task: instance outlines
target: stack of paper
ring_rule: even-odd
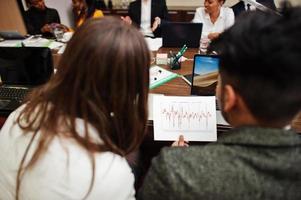
[[[162,45],[162,38],[152,38],[146,37],[145,39],[147,43],[148,47],[150,51],[157,51]]]

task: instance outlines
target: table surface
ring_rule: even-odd
[[[165,83],[162,85],[151,90],[150,89],[150,93],[154,93],[167,95],[180,96],[186,96],[190,95],[190,92],[191,88],[181,77],[177,77],[177,78]],[[193,61],[194,55],[198,53],[198,49],[194,49],[192,48],[187,50],[184,54],[184,56],[189,60],[187,60],[181,64],[181,68],[178,70],[171,70],[173,72],[181,75],[192,74],[193,66]],[[299,133],[301,133],[301,111],[294,119],[291,124],[292,128],[298,132]],[[152,52],[154,58],[156,55],[156,53],[167,53],[170,51],[176,52],[180,50],[180,48],[161,48],[156,52]],[[53,56],[54,60],[54,65],[57,66],[59,62],[61,55],[55,54],[54,52]],[[170,69],[169,66],[165,65],[158,65],[161,67],[170,70]]]
[[[191,94],[190,93],[191,88],[181,77],[174,79],[154,89],[150,90],[151,93],[155,93],[169,95],[183,96],[187,96]],[[181,69],[177,70],[171,70],[172,71],[181,75],[192,74],[193,66],[193,58],[196,53],[198,53],[198,49],[189,49],[185,52],[184,56],[189,59],[182,63]],[[301,111],[294,119],[291,124],[292,128],[298,132],[299,133],[301,133]],[[158,53],[168,53],[171,49],[174,53],[180,50],[176,48],[170,49],[163,48],[159,49]],[[168,66],[160,65],[162,67],[169,70],[171,69]],[[155,52],[154,55],[152,56],[155,56]]]

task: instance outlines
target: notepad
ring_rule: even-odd
[[[157,66],[152,66],[150,69],[150,84],[149,88],[152,89],[157,87],[179,76],[177,73],[174,73],[170,71],[166,70],[161,67]]]

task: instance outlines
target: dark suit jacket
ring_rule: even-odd
[[[233,9],[235,17],[236,17],[241,13],[244,11],[245,11],[245,6],[243,1],[241,1],[239,2],[233,6],[231,8]],[[273,0],[255,0],[259,3],[273,10],[276,10],[276,7]]]
[[[161,21],[168,20],[168,13],[167,9],[166,2],[165,0],[151,0],[151,27],[153,23],[156,16],[161,18]],[[129,9],[129,15],[132,20],[136,25],[138,27],[140,27],[141,19],[141,0],[138,0],[131,3],[130,2]],[[154,35],[156,37],[160,37],[161,35],[161,31],[160,27],[155,30]]]
[[[58,13],[57,10],[51,8],[47,8],[43,11],[38,10],[32,7],[27,11],[25,13],[25,22],[27,30],[29,34],[42,34],[41,32],[41,28],[46,24],[56,23],[60,23],[60,18]],[[47,34],[46,34],[45,36],[52,36]]]

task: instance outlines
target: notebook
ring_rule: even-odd
[[[203,95],[201,96],[208,95],[215,95],[215,90],[217,83],[218,73],[219,61],[219,57],[216,55],[204,55],[196,54],[194,57],[193,71],[192,76],[192,81],[191,94],[194,95]]]
[[[202,30],[203,24],[201,23],[178,22],[167,22],[169,23],[164,23],[161,28],[162,28],[163,47],[181,47],[185,44],[186,44],[188,48],[197,48],[199,47]]]
[[[51,50],[45,47],[0,47],[0,79],[1,83],[0,90],[0,114],[4,115],[8,114],[14,110],[22,104],[23,100],[26,95],[32,88],[43,84],[48,81],[53,73],[53,64]]]

